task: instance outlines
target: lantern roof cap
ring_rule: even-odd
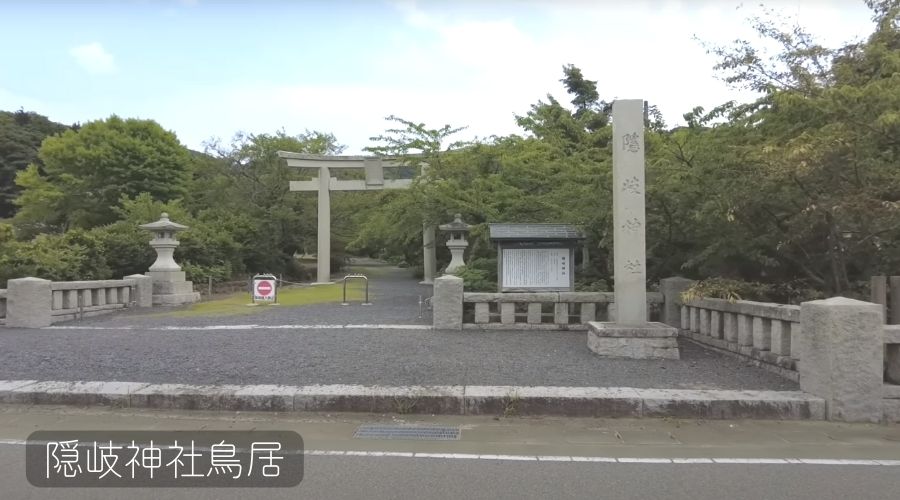
[[[188,229],[188,226],[187,226],[170,221],[168,214],[169,213],[163,212],[159,220],[154,222],[141,225],[139,227],[146,230],[153,231],[179,231]]]
[[[455,214],[454,220],[452,222],[438,226],[441,231],[468,231],[472,226],[466,223],[461,220],[461,214]]]

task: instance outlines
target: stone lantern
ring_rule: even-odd
[[[176,305],[196,302],[200,300],[200,292],[194,292],[192,282],[185,280],[185,274],[174,260],[174,251],[179,245],[176,236],[177,232],[189,229],[186,226],[170,221],[167,213],[163,213],[158,221],[138,226],[149,231],[154,235],[149,245],[157,252],[157,259],[150,267],[146,275],[151,277],[153,281],[153,287],[152,304],[157,305]]]
[[[466,235],[469,231],[471,226],[463,222],[460,214],[455,214],[454,220],[447,224],[439,225],[441,231],[448,232],[450,236],[446,244],[451,253],[451,261],[448,265],[445,271],[448,274],[452,274],[465,265],[464,258],[464,252],[468,245]]]

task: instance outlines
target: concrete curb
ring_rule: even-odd
[[[571,387],[464,386],[401,386],[322,385],[300,386],[266,385],[197,385],[86,381],[75,382],[20,380],[16,381],[0,381],[0,403],[23,404],[51,404],[132,408],[222,410],[229,411],[287,411],[530,416],[543,415],[593,417],[675,417],[679,418],[821,420],[825,418],[825,400],[804,393],[792,391],[754,391]]]

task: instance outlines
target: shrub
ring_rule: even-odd
[[[0,253],[0,283],[10,279],[31,276],[51,280],[62,281],[108,279],[112,273],[106,264],[102,242],[92,233],[81,230],[73,230],[63,235],[41,235],[28,242],[7,242]]]
[[[682,300],[691,300],[701,297],[726,299],[730,301],[747,300],[793,304],[808,300],[824,298],[824,294],[799,281],[771,284],[744,281],[715,277],[699,281],[682,293]]]
[[[455,274],[464,280],[464,289],[468,291],[489,292],[497,292],[497,275],[496,270],[497,262],[495,258],[476,258],[466,266],[459,269]]]

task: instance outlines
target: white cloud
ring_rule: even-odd
[[[72,48],[69,52],[75,59],[77,63],[90,73],[95,74],[106,74],[113,73],[116,68],[113,56],[98,42],[93,42]]]
[[[717,61],[694,39],[694,35],[715,45],[728,44],[736,38],[759,40],[745,18],[761,11],[755,8],[738,8],[739,1],[724,2],[702,1],[632,2],[536,2],[529,4],[531,26],[505,13],[493,17],[473,16],[464,9],[448,9],[410,2],[395,4],[406,24],[419,32],[433,35],[438,40],[427,45],[413,37],[400,38],[389,58],[378,63],[399,72],[412,67],[425,74],[441,75],[454,80],[453,88],[466,96],[464,124],[484,122],[500,123],[494,134],[517,132],[511,114],[522,113],[549,92],[565,103],[570,99],[560,81],[562,64],[575,63],[588,79],[597,80],[601,98],[644,98],[660,108],[670,125],[682,122],[682,115],[698,105],[709,109],[730,100],[746,101],[753,98],[753,93],[728,88],[712,68]],[[843,5],[807,3],[802,0],[775,1],[775,9],[790,15],[832,47],[870,29],[864,7],[849,10]],[[534,16],[540,19],[539,27],[533,24]],[[443,98],[436,94],[437,107]],[[434,108],[422,112],[437,113]]]
[[[253,133],[273,132],[282,127],[291,135],[307,129],[333,133],[352,155],[371,143],[368,138],[382,133],[390,125],[383,118],[392,114],[436,128],[446,124],[470,127],[458,138],[523,133],[515,124],[514,113],[522,114],[549,92],[566,104],[569,100],[560,81],[562,64],[574,63],[588,79],[597,80],[601,98],[643,98],[658,106],[671,126],[681,122],[681,115],[699,105],[708,109],[732,99],[748,100],[751,94],[732,90],[716,78],[712,67],[716,61],[694,40],[693,35],[720,45],[736,38],[756,39],[744,18],[752,13],[722,2],[687,0],[680,2],[619,3],[601,2],[595,5],[585,2],[538,3],[539,27],[508,13],[491,16],[420,6],[413,3],[396,4],[405,26],[384,34],[391,45],[357,72],[365,76],[356,80],[309,85],[262,81],[242,84],[224,82],[219,86],[151,96],[127,103],[130,109],[115,108],[120,115],[153,118],[178,133],[182,142],[195,149],[212,136],[228,140],[237,130]],[[821,7],[803,4],[799,21],[814,32],[830,35],[829,45],[836,45],[864,28],[869,15],[863,10],[849,13],[827,3]],[[101,118],[108,110],[97,104],[90,109],[99,115],[77,119]],[[843,23],[834,23],[839,12]],[[63,115],[78,117],[74,112]]]

